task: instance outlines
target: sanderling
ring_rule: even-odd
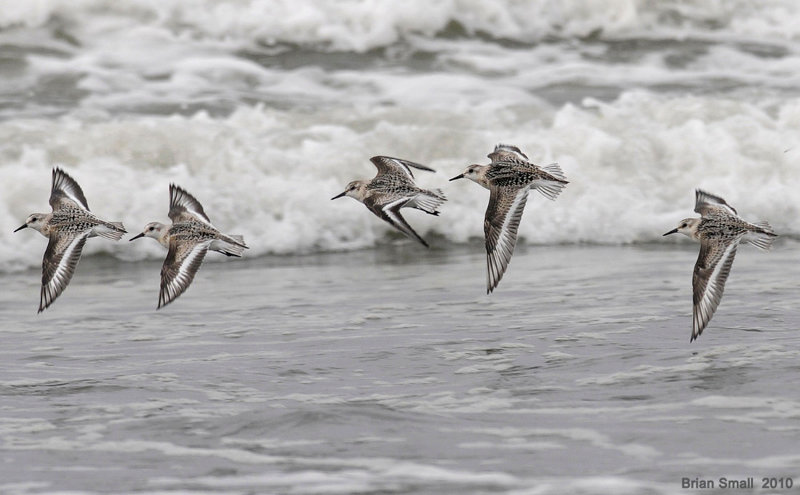
[[[99,236],[118,241],[126,231],[121,222],[108,222],[100,219],[89,211],[88,203],[79,184],[60,168],[56,167],[52,173],[52,186],[49,201],[53,213],[34,213],[28,216],[25,223],[13,232],[29,227],[50,238],[42,262],[42,284],[38,312],[43,312],[65,289],[73,276],[87,238]]]
[[[399,210],[404,207],[416,208],[432,215],[439,215],[438,207],[447,200],[440,189],[430,190],[419,188],[416,184],[410,167],[432,172],[436,171],[423,165],[405,160],[384,156],[374,156],[370,160],[379,169],[376,175],[371,181],[359,180],[353,181],[348,184],[344,191],[331,199],[335,199],[345,196],[353,197],[364,204],[373,213],[409,237],[418,241],[426,247],[429,247],[428,243],[417,234],[405,220]]]
[[[701,218],[688,218],[681,221],[678,227],[664,234],[664,236],[679,232],[701,243],[700,252],[693,271],[693,329],[690,342],[698,338],[712,317],[721,300],[726,280],[729,274],[740,241],[747,242],[762,250],[770,250],[775,234],[768,222],[749,223],[738,216],[736,210],[719,197],[697,189],[695,211],[701,214]]]
[[[141,237],[152,237],[168,250],[161,272],[161,279],[158,309],[171,302],[183,293],[191,283],[206,254],[209,249],[231,256],[240,257],[247,248],[241,235],[224,235],[211,224],[200,203],[184,189],[174,184],[170,184],[170,209],[168,215],[173,223],[169,225],[153,222],[146,225],[143,231],[129,240],[132,241]]]
[[[549,200],[555,200],[568,182],[558,164],[554,163],[541,168],[528,161],[527,157],[515,146],[498,144],[488,156],[492,162],[487,165],[471,164],[465,172],[449,180],[467,178],[490,190],[490,198],[485,216],[484,227],[487,256],[487,293],[491,293],[499,283],[503,276],[513,253],[517,238],[517,232],[530,188],[536,189]]]

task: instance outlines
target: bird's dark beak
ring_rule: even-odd
[[[139,238],[144,237],[145,234],[143,233],[141,233],[135,236],[130,239],[129,238],[129,242],[135,240]]]
[[[459,179],[464,178],[464,174],[463,173],[450,179],[449,180],[449,181],[453,181]]]
[[[333,200],[337,199],[346,195],[346,191],[345,191],[331,198],[331,200]]]
[[[18,228],[13,231],[16,232],[17,232],[23,229],[28,227],[27,223],[25,224],[24,224]]]
[[[678,231],[678,229],[676,228],[662,235],[665,236],[679,232]]]

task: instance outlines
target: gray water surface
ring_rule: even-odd
[[[492,296],[484,295],[485,255],[480,244],[437,246],[428,251],[406,242],[357,252],[299,257],[273,257],[204,264],[190,289],[170,306],[155,312],[160,263],[126,263],[99,257],[84,258],[69,289],[44,314],[36,315],[39,273],[2,274],[4,289],[0,301],[0,493],[186,493],[553,493],[682,493],[681,477],[712,479],[792,475],[800,486],[800,396],[796,378],[800,368],[798,243],[786,240],[769,253],[740,248],[720,309],[700,339],[691,344],[691,273],[697,246],[519,246],[504,280]]]

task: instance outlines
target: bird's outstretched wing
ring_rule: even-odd
[[[426,247],[429,247],[428,243],[414,231],[401,214],[400,209],[408,204],[411,199],[407,197],[400,197],[381,203],[371,201],[369,197],[364,203],[373,213],[410,238],[417,241]]]
[[[52,173],[52,184],[49,202],[54,211],[69,206],[74,206],[89,211],[88,203],[82,190],[78,183],[70,176],[60,168],[56,166]]]
[[[711,319],[721,300],[726,282],[739,244],[739,239],[734,239],[727,242],[716,240],[702,240],[698,258],[694,268],[693,277],[693,329],[690,341],[697,339]]]
[[[169,190],[170,192],[170,207],[168,215],[171,220],[175,223],[187,222],[195,220],[208,224],[210,226],[212,225],[201,204],[198,200],[184,189],[174,184],[170,184]]]
[[[521,163],[528,163],[528,157],[517,147],[513,145],[501,144],[497,144],[493,152],[486,156],[494,163],[500,162]]]
[[[189,287],[207,252],[211,243],[210,240],[194,243],[178,239],[171,239],[167,255],[161,270],[161,284],[159,296],[158,309],[168,304],[178,297]]]
[[[385,156],[373,156],[370,160],[377,168],[379,174],[394,173],[399,172],[405,175],[409,178],[413,180],[413,175],[411,168],[432,172],[436,171],[424,165],[402,159]]]
[[[518,229],[529,191],[528,186],[518,189],[492,188],[490,198],[485,217],[484,226],[487,257],[487,293],[491,293],[496,288],[503,276],[512,257],[516,242]]]
[[[720,209],[731,215],[737,215],[737,211],[732,207],[722,198],[699,189],[696,189],[696,203],[694,211],[702,215],[706,215],[711,212],[716,211]]]
[[[50,235],[49,242],[43,257],[42,268],[42,285],[40,295],[40,303],[38,312],[41,312],[52,304],[57,297],[64,291],[71,279],[81,256],[82,250],[91,231],[87,230],[83,232],[61,234],[55,232]]]

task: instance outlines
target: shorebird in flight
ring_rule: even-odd
[[[209,249],[230,256],[240,257],[247,248],[241,235],[225,235],[213,226],[198,200],[185,190],[174,184],[170,184],[170,209],[168,215],[173,222],[170,226],[157,222],[152,222],[146,225],[143,232],[133,237],[130,241],[143,237],[152,237],[168,250],[161,272],[161,281],[157,310],[171,302],[182,294],[189,286]]]
[[[39,312],[50,306],[69,284],[79,261],[87,238],[99,236],[118,241],[126,231],[121,222],[106,222],[90,212],[86,198],[79,184],[60,168],[56,166],[52,173],[52,184],[49,202],[52,209],[52,213],[34,213],[28,216],[25,223],[14,231],[16,232],[25,228],[32,228],[50,240],[43,257]]]
[[[701,214],[701,218],[687,218],[681,221],[678,227],[664,234],[666,236],[675,233],[681,233],[700,242],[700,252],[693,271],[693,327],[690,342],[698,338],[711,319],[721,300],[726,282],[739,244],[745,241],[762,250],[769,250],[776,235],[767,222],[751,223],[740,218],[735,210],[722,198],[697,189],[696,194],[696,202],[694,211]]]
[[[432,190],[422,189],[416,185],[411,168],[433,172],[434,170],[423,165],[409,161],[385,156],[375,156],[370,159],[379,171],[372,180],[356,180],[349,183],[344,191],[331,199],[349,196],[361,202],[373,213],[409,237],[428,247],[428,243],[413,230],[400,213],[400,209],[406,207],[415,208],[432,215],[439,215],[438,207],[447,200],[440,189]]]
[[[465,178],[472,180],[490,191],[490,197],[484,220],[484,227],[487,256],[487,293],[491,293],[498,285],[506,270],[514,251],[519,224],[531,189],[537,190],[548,199],[554,201],[568,183],[560,167],[555,163],[541,167],[530,162],[527,157],[517,146],[498,144],[488,156],[492,162],[487,165],[472,164],[461,174],[449,180]]]

